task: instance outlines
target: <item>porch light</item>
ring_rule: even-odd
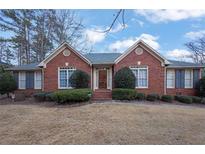
[[[70,64],[67,62],[66,61],[65,66],[68,66]]]
[[[141,61],[138,61],[137,64],[140,65],[141,65]]]

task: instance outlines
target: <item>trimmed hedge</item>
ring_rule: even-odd
[[[129,89],[115,88],[117,89],[113,89],[112,92],[112,99],[117,100],[134,100],[136,96],[136,90],[134,89]]]
[[[41,92],[39,93],[35,93],[33,96],[36,101],[41,102],[46,101],[46,95],[50,93],[46,92]]]
[[[125,67],[116,72],[115,76],[114,77],[114,84],[115,88],[119,88],[134,89],[135,87],[135,77],[131,69],[127,67]]]
[[[195,103],[201,103],[202,102],[202,98],[201,97],[193,96],[192,97],[192,102]]]
[[[175,95],[175,100],[176,100],[183,103],[190,104],[192,103],[192,97],[191,96],[177,95],[176,97]]]
[[[90,100],[92,93],[93,92],[89,89],[71,89],[67,90],[63,90],[59,91],[53,93],[52,96],[53,100],[60,104],[68,103],[81,102],[85,102]]]
[[[162,101],[167,102],[172,102],[174,99],[174,97],[170,95],[162,95],[161,98]]]
[[[160,98],[158,94],[153,94],[155,93],[151,94],[148,94],[147,96],[147,100],[150,101],[155,101],[160,99],[158,98]]]
[[[139,100],[144,100],[146,97],[144,93],[136,93],[136,99]]]

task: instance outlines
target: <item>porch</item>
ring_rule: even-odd
[[[92,80],[93,98],[91,99],[98,100],[108,100],[112,99],[112,94],[111,96],[113,81],[112,83],[113,77],[113,65],[109,64],[111,65],[93,65],[92,72]]]

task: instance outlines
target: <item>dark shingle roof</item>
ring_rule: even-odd
[[[110,64],[114,63],[114,61],[122,54],[120,53],[91,53],[83,55],[89,60],[90,60],[92,64]]]
[[[35,70],[40,69],[38,66],[39,63],[33,63],[24,65],[19,66],[15,66],[7,69],[5,70]]]
[[[205,67],[202,65],[197,63],[187,62],[181,61],[171,60],[167,60],[171,63],[167,66],[170,67],[182,67],[180,68],[187,67]]]

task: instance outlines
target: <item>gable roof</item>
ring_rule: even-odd
[[[150,49],[152,52],[149,53],[151,54],[157,58],[158,60],[163,61],[164,64],[169,64],[169,61],[163,56],[150,46],[142,40],[140,39],[130,47],[120,56],[115,60],[115,63],[117,63],[123,59],[125,57],[137,47],[141,44],[140,43],[142,44],[149,49],[148,51],[147,49],[148,53]]]
[[[198,63],[187,62],[181,61],[171,60],[167,60],[171,63],[166,67],[171,68],[185,68],[192,67],[190,68],[204,67],[204,66]]]
[[[30,63],[32,64],[28,64],[17,66],[12,67],[10,68],[5,69],[8,70],[14,71],[12,70],[21,71],[19,70],[24,71],[34,70],[38,70],[41,68],[38,67],[39,63]]]
[[[91,62],[86,58],[79,52],[70,45],[68,44],[70,43],[64,42],[60,45],[49,55],[38,65],[39,67],[46,66],[46,64],[56,56],[63,50],[67,47],[71,50],[83,60],[87,63],[91,65]]]
[[[88,53],[90,54],[85,54],[84,56],[91,61],[92,64],[114,64],[116,59],[122,54],[120,53]]]

